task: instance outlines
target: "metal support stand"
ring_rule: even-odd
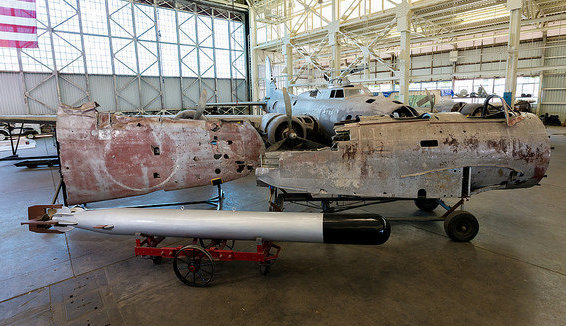
[[[22,135],[24,123],[21,123],[20,130],[19,134],[17,135],[17,139],[14,147],[14,141],[12,131],[13,128],[8,123],[8,137],[10,141],[12,155],[7,156],[0,159],[0,161],[25,160],[39,160],[37,161],[25,161],[14,164],[19,167],[21,166],[34,167],[38,165],[46,165],[51,166],[59,164],[59,155],[44,155],[38,156],[20,157],[17,153]]]
[[[260,238],[256,239],[256,252],[247,252],[237,251],[226,245],[229,240],[216,240],[211,242],[211,245],[205,247],[201,245],[205,239],[193,238],[192,244],[186,246],[168,247],[156,247],[165,237],[154,237],[141,234],[136,239],[135,256],[147,256],[151,258],[155,264],[159,264],[163,258],[170,258],[174,259],[173,266],[175,273],[180,280],[187,285],[200,287],[205,286],[211,281],[214,274],[214,262],[223,261],[250,261],[259,263],[260,272],[265,275],[270,272],[270,267],[278,257],[281,247],[269,241],[265,241]],[[271,253],[272,249],[275,249],[275,253]],[[140,236],[146,238],[142,240]]]
[[[217,189],[217,195],[209,198],[210,199],[199,201],[178,202],[174,203],[163,203],[157,204],[141,205],[127,206],[127,208],[145,208],[162,207],[175,206],[188,205],[203,204],[207,204],[212,206],[216,206],[216,210],[222,210],[223,205],[224,193],[221,186],[221,183],[217,183],[213,185],[215,185]]]
[[[20,131],[17,140],[15,147],[14,145],[14,141],[12,133],[12,129],[11,125],[7,122],[8,135],[9,133],[8,137],[10,140],[12,155],[5,157],[0,159],[0,161],[9,160],[16,160],[20,159],[17,154],[17,151],[19,146],[21,135],[22,137],[23,127],[24,123],[21,123]]]
[[[443,214],[442,219],[443,220],[449,215],[454,212],[457,208],[463,205],[465,199],[463,198],[461,198],[455,205],[451,207],[444,202],[444,201],[439,199],[438,201],[441,206],[448,211],[445,212],[445,214]]]

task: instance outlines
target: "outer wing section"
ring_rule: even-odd
[[[0,122],[13,123],[30,123],[51,124],[56,124],[56,115],[4,115],[0,117]]]

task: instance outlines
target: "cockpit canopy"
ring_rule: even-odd
[[[318,90],[312,90],[308,92],[309,97],[313,98],[322,99],[340,99],[347,98],[360,95],[370,96],[374,95],[364,86],[358,85],[354,86],[349,84],[348,86],[338,87],[333,87],[326,89]]]

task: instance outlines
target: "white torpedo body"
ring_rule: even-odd
[[[52,210],[41,218],[22,224],[30,224],[30,230],[37,232],[49,231],[59,233],[70,231],[74,227],[97,232],[118,235],[144,235],[168,237],[189,237],[211,239],[254,240],[260,238],[266,241],[280,241],[326,243],[357,244],[376,245],[384,243],[390,236],[390,226],[381,216],[374,214],[358,214],[354,215],[338,214],[291,212],[255,212],[166,209],[118,208],[91,210],[63,207]]]

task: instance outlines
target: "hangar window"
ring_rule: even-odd
[[[113,94],[97,97],[97,101],[111,109],[127,109],[138,106],[139,93],[147,93],[146,103],[140,103],[139,107],[158,108],[160,101],[153,98],[160,92],[159,83],[164,83],[168,89],[177,85],[176,92],[188,97],[194,92],[199,93],[203,86],[190,87],[188,83],[181,83],[170,80],[155,80],[155,77],[201,77],[232,80],[227,85],[238,85],[238,89],[226,101],[247,100],[247,84],[241,82],[247,80],[245,15],[229,9],[218,10],[200,5],[171,5],[177,2],[152,1],[106,0],[34,0],[37,28],[38,44],[37,48],[0,48],[0,71],[15,72],[52,73],[56,70],[67,81],[63,97],[71,93],[72,102],[84,94],[75,94],[83,90],[85,83],[94,89],[110,89],[113,80],[91,75],[117,76],[118,80]],[[52,79],[47,80],[47,75],[36,78],[44,81],[36,85],[50,100],[56,90]],[[181,103],[165,100],[162,108],[178,108]],[[147,77],[140,83],[130,83],[129,76]],[[117,108],[110,105],[116,97],[122,101]]]

